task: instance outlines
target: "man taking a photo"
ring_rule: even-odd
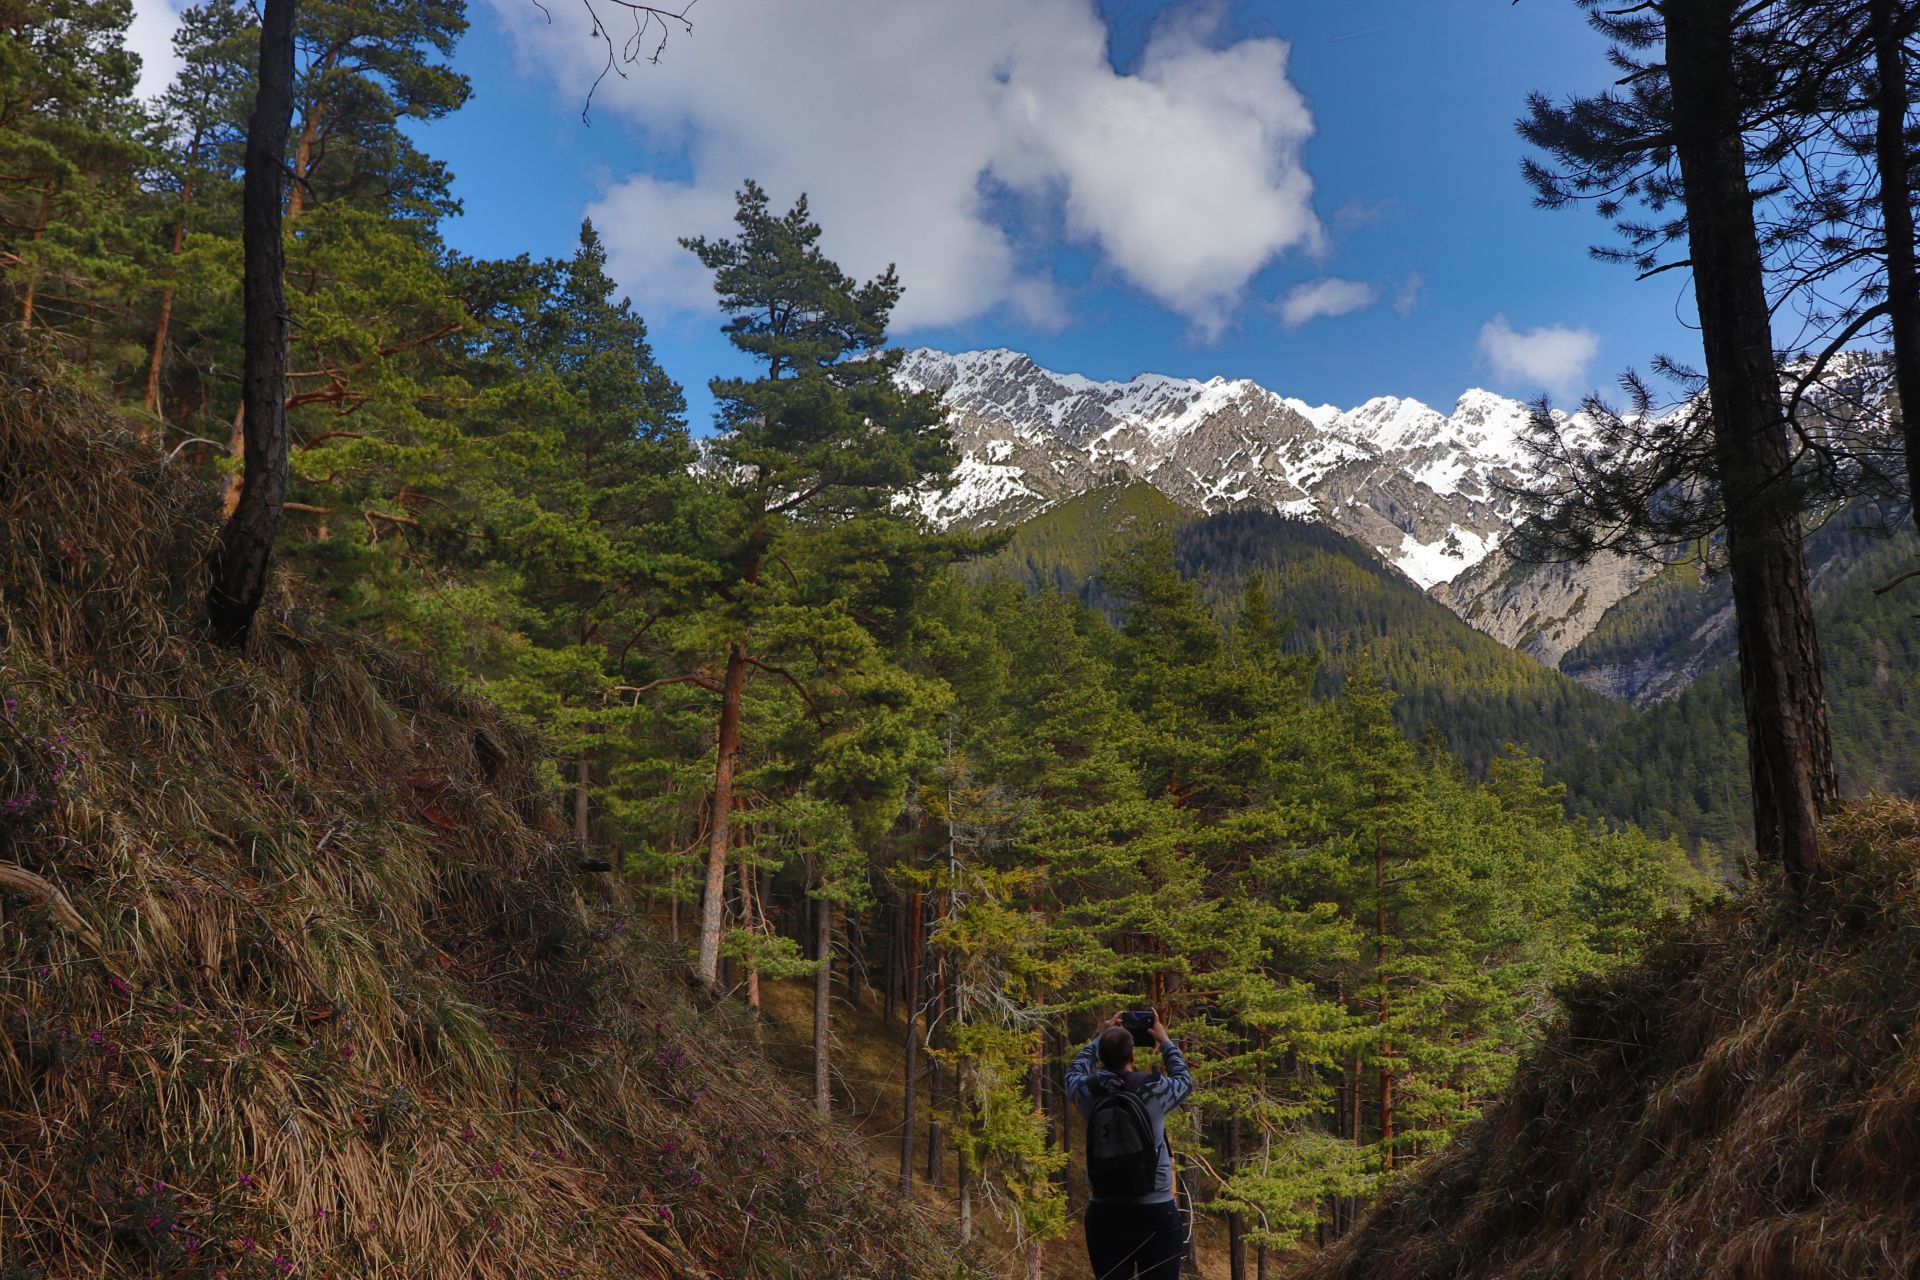
[[[1175,1198],[1171,1150],[1165,1137],[1164,1118],[1191,1094],[1192,1082],[1183,1054],[1173,1043],[1156,1012],[1117,1013],[1076,1056],[1065,1073],[1066,1093],[1088,1122],[1086,1148],[1092,1197],[1085,1214],[1086,1241],[1096,1280],[1177,1280],[1185,1248],[1185,1229]],[[1148,1074],[1133,1069],[1136,1026],[1158,1046],[1163,1070]]]

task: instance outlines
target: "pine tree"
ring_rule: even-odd
[[[729,855],[743,692],[750,669],[778,675],[751,652],[764,571],[769,567],[788,526],[883,515],[895,493],[942,478],[952,466],[952,451],[929,399],[902,395],[891,379],[899,357],[884,352],[885,325],[901,291],[892,270],[859,286],[820,252],[804,196],[784,216],[772,214],[765,191],[750,181],[739,194],[736,238],[685,242],[715,275],[715,288],[728,321],[723,330],[738,349],[766,364],[762,378],[714,380],[721,432],[711,446],[707,465],[724,496],[724,525],[716,530],[713,636],[725,667],[717,676],[689,677],[716,687],[719,698],[715,772],[697,974],[709,987],[717,982],[726,865]]]
[[[1545,541],[1577,551],[1598,546],[1641,511],[1705,485],[1723,526],[1737,622],[1751,757],[1756,835],[1762,854],[1803,887],[1820,869],[1819,816],[1837,793],[1799,518],[1794,452],[1780,392],[1747,146],[1756,76],[1753,27],[1770,5],[1737,15],[1723,0],[1668,0],[1617,13],[1596,0],[1578,0],[1593,25],[1614,41],[1631,91],[1557,105],[1536,96],[1521,132],[1563,167],[1558,173],[1530,160],[1526,169],[1544,204],[1559,205],[1596,191],[1635,193],[1663,221],[1651,227],[1627,224],[1631,260],[1650,270],[1649,247],[1684,235],[1701,323],[1708,402],[1654,440],[1636,428],[1635,474],[1593,483],[1593,467],[1556,503],[1557,529]],[[1663,46],[1659,63],[1635,63],[1634,54]],[[1609,194],[1599,207],[1613,216],[1623,201]]]
[[[208,604],[209,621],[216,636],[232,646],[244,642],[265,593],[288,484],[287,385],[288,320],[285,293],[282,196],[284,156],[292,102],[295,0],[265,0],[259,44],[259,71],[246,139],[242,229],[243,253],[243,309],[242,414],[244,467],[242,487],[221,531]]]
[[[572,767],[575,839],[586,855],[593,797],[614,804],[615,777],[643,756],[641,726],[653,713],[618,690],[636,688],[660,676],[660,654],[645,641],[684,596],[683,580],[699,568],[683,547],[691,540],[695,490],[687,471],[695,455],[683,425],[684,397],[653,358],[645,326],[605,272],[605,250],[591,222],[582,224],[579,248],[542,292],[542,300],[518,325],[495,330],[486,345],[499,382],[472,407],[461,517],[489,530],[483,561],[510,571],[503,584],[515,634],[524,639],[506,659],[479,668],[494,696],[543,724]],[[449,641],[469,642],[474,601],[468,597],[447,621]]]
[[[471,92],[467,79],[446,62],[466,27],[465,0],[408,0],[371,6],[356,0],[303,0],[297,38],[300,51],[290,163],[289,219],[297,220],[310,208],[336,200],[383,207],[394,218],[428,220],[458,210],[448,191],[450,176],[443,165],[419,151],[403,129],[404,122],[435,120],[458,108]]]
[[[247,101],[254,81],[248,54],[251,14],[229,0],[214,0],[182,12],[173,43],[182,66],[160,100],[159,116],[169,137],[158,189],[173,196],[167,267],[159,273],[164,281],[149,344],[143,403],[149,415],[162,416],[175,307],[185,269],[206,263],[183,259],[190,232],[217,225],[227,237],[237,236],[237,206],[233,178],[241,169]],[[198,406],[199,396],[190,395],[176,418],[187,419]]]
[[[0,262],[11,284],[13,318],[24,327],[49,324],[93,339],[97,304],[131,294],[149,257],[147,203],[131,176],[150,158],[146,118],[132,96],[139,63],[121,44],[132,14],[130,0],[16,0],[5,14],[6,39],[0,43]]]

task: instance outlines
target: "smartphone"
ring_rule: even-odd
[[[1157,1018],[1153,1009],[1124,1010],[1120,1016],[1122,1026],[1131,1032],[1135,1045],[1141,1047],[1153,1045],[1154,1041],[1151,1030]]]

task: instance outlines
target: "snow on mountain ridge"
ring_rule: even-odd
[[[1477,388],[1463,393],[1450,416],[1412,399],[1382,395],[1349,410],[1287,398],[1246,379],[1194,379],[1147,373],[1121,383],[1047,371],[1024,354],[1002,349],[951,354],[922,349],[906,353],[898,376],[904,386],[938,392],[965,462],[950,492],[926,506],[928,515],[942,523],[997,524],[1021,518],[1099,484],[1122,479],[1146,480],[1183,505],[1209,512],[1247,505],[1323,521],[1368,545],[1424,589],[1454,578],[1497,548],[1514,518],[1513,504],[1494,483],[1524,474],[1527,407]]]

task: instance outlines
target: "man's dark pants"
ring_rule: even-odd
[[[1086,1240],[1095,1280],[1178,1280],[1185,1247],[1183,1221],[1177,1205],[1170,1201],[1150,1205],[1089,1203],[1085,1215]]]

